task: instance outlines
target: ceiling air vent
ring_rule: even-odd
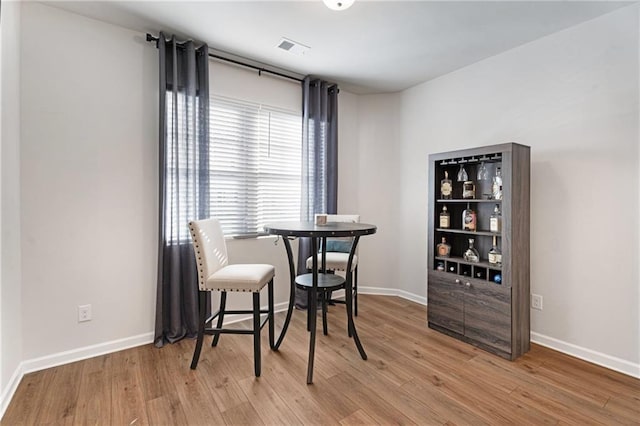
[[[282,38],[277,46],[277,48],[281,49],[290,53],[298,55],[303,55],[306,51],[310,49],[309,47],[295,41],[286,38]]]

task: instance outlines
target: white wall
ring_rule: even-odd
[[[544,296],[544,311],[532,311],[533,339],[640,375],[638,243],[639,227],[638,187],[639,181],[638,8],[637,4],[501,54],[406,91],[402,94],[401,185],[402,222],[397,230],[403,236],[401,286],[410,292],[425,294],[426,269],[427,157],[429,153],[513,141],[532,146],[531,292]]]
[[[22,45],[22,213],[24,361],[37,368],[70,358],[58,355],[64,351],[92,354],[81,349],[95,344],[107,351],[124,343],[109,343],[123,339],[132,343],[151,340],[155,316],[157,232],[157,74],[157,50],[144,40],[144,34],[89,19],[38,3],[26,3],[23,10]],[[231,262],[266,262],[276,265],[276,304],[289,300],[289,277],[285,251],[281,243],[275,246],[273,237],[254,240],[229,240],[229,253]],[[93,321],[77,323],[78,304],[93,304]],[[257,92],[256,82],[250,83],[245,71],[235,69],[246,90]],[[230,297],[231,306],[250,305],[251,301]],[[215,77],[232,72],[214,63]],[[43,361],[28,362],[43,356]]]
[[[386,289],[397,289],[399,285],[394,264],[397,260],[397,248],[403,244],[395,232],[398,222],[405,220],[399,216],[400,200],[398,188],[400,184],[400,170],[398,144],[400,137],[400,96],[396,94],[358,96],[358,109],[359,120],[357,156],[341,160],[341,169],[352,167],[356,168],[358,185],[357,192],[351,195],[356,199],[362,222],[375,224],[378,228],[375,235],[362,238],[359,248],[359,286],[370,287]]]
[[[360,174],[357,160],[360,154],[359,137],[360,122],[359,113],[359,101],[360,97],[344,90],[340,90],[338,96],[338,213],[345,214],[360,214],[360,209],[358,195],[360,184],[359,178]]]
[[[389,289],[398,289],[398,281],[396,276],[398,257],[394,255],[394,248],[398,243],[397,238],[393,231],[396,226],[399,197],[397,193],[399,178],[397,144],[399,140],[400,106],[400,95],[389,94],[359,96],[340,90],[338,113],[338,213],[349,214],[359,214],[362,222],[375,224],[378,228],[376,234],[361,238],[358,247],[358,286],[364,291],[372,293],[384,293]]]
[[[301,113],[302,109],[302,91],[300,83],[294,80],[286,79],[266,73],[260,74],[255,70],[212,59],[209,64],[210,93],[217,95],[275,107],[289,111]]]
[[[22,359],[20,244],[20,194],[19,190],[20,178],[19,151],[20,127],[20,99],[19,95],[20,77],[20,2],[2,2],[1,8],[0,37],[0,95],[0,228],[1,232],[0,249],[0,414],[8,403],[7,396],[18,383],[14,375]]]
[[[24,3],[22,18],[22,135],[21,148],[24,359],[31,359],[107,341],[144,334],[153,330],[156,273],[157,199],[157,86],[156,53],[144,40],[142,34],[81,17],[39,3]],[[82,323],[77,322],[77,305],[92,304],[93,321]]]

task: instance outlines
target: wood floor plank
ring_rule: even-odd
[[[264,425],[260,417],[260,416],[249,402],[245,402],[225,411],[223,414],[225,424],[230,425],[256,425],[254,426]]]
[[[112,375],[111,386],[111,397],[112,409],[111,416],[113,424],[143,426],[149,424],[142,387],[143,379],[142,381],[139,359],[140,351],[125,350],[110,354],[111,362],[110,366]]]
[[[311,397],[321,406],[325,409],[329,409],[337,419],[342,419],[347,418],[360,409],[359,405],[355,403],[340,392],[336,392],[336,390],[328,380],[322,380],[320,381],[314,382],[313,386],[308,386],[307,389]]]
[[[617,416],[624,418],[638,419],[638,423],[640,424],[640,393],[636,393],[635,395],[615,395],[611,397],[604,407],[605,410]]]
[[[266,366],[266,370],[269,378],[269,382],[273,389],[283,400],[291,412],[295,413],[297,417],[301,419],[302,424],[308,425],[335,424],[341,419],[336,414],[327,407],[322,405],[323,400],[316,399],[309,388],[315,385],[307,385],[305,382],[306,375],[301,376],[288,370],[286,364],[280,363],[273,363]]]
[[[211,403],[211,391],[207,384],[212,378],[207,373],[206,369],[194,370],[189,369],[191,357],[189,351],[184,347],[189,346],[187,341],[182,341],[164,349],[168,352],[164,358],[165,369],[163,373],[169,375],[173,380],[174,388],[183,410],[187,424],[224,424],[224,418],[216,405]]]
[[[239,385],[247,397],[248,401],[260,418],[263,423],[269,425],[296,424],[301,424],[302,420],[297,417],[289,408],[276,391],[272,388],[267,380],[252,378],[240,380]]]
[[[402,391],[418,400],[443,417],[449,419],[444,423],[461,424],[486,425],[490,424],[482,416],[465,407],[465,406],[452,399],[438,389],[438,386],[423,378],[417,377],[402,386]]]
[[[50,391],[46,393],[41,401],[42,405],[36,420],[36,424],[73,424],[73,420],[76,413],[77,404],[83,366],[84,362],[74,362],[74,363],[63,365],[55,368],[51,381]]]
[[[550,373],[555,373],[555,378],[563,376],[571,378],[583,386],[596,387],[605,395],[609,393],[624,395],[640,395],[640,383],[636,380],[621,373],[609,370],[582,360],[564,355],[560,357],[557,352],[547,349],[541,357],[543,370],[549,370]]]
[[[300,349],[305,348],[304,350],[295,350],[296,356],[290,361],[296,365],[296,371],[302,371],[301,379],[305,381],[308,361],[308,352],[310,337],[310,333],[306,331],[306,315],[302,312],[297,312],[292,321],[292,325],[286,337],[280,350],[282,352],[292,348]],[[341,330],[336,333],[332,331],[330,336],[323,336],[320,323],[319,325],[316,340],[313,375],[315,380],[325,380],[335,374],[336,366],[331,357],[331,353],[327,351],[326,342],[335,339],[338,333],[343,334]],[[355,346],[353,346],[353,351],[357,353]],[[334,331],[337,327],[331,327]]]
[[[378,346],[373,345],[372,354],[366,362],[360,359],[351,360],[343,354],[349,353],[349,348],[334,345],[334,351],[342,355],[349,364],[343,366],[342,371],[336,374],[342,374],[346,372],[357,380],[369,391],[374,393],[376,397],[400,410],[408,418],[417,423],[424,421],[432,423],[443,423],[446,419],[440,417],[428,407],[401,390],[400,386],[413,378],[414,373],[410,374],[397,366],[398,360],[393,357],[376,359]],[[390,370],[397,371],[403,378],[398,381],[398,375],[394,374],[390,375],[386,374]]]
[[[139,358],[139,366],[141,373],[141,388],[143,395],[145,401],[150,401],[160,397],[163,397],[172,391],[173,388],[170,379],[164,374],[160,374],[164,369],[163,357],[165,353],[164,348],[158,348],[153,345],[146,345],[141,347],[138,352]],[[166,351],[167,355],[170,352]]]
[[[74,419],[74,424],[78,425],[99,424],[108,424],[112,423],[111,417],[112,409],[112,376],[111,355],[106,355],[88,359],[82,362],[82,370],[78,395],[78,399]]]
[[[139,365],[141,372],[142,389],[147,416],[150,424],[169,424],[180,425],[187,424],[187,420],[173,382],[175,378],[167,374],[165,357],[171,355],[172,351],[170,344],[162,348],[157,348],[152,345],[141,346]]]
[[[361,426],[374,425],[379,424],[372,418],[367,414],[365,410],[360,409],[355,412],[349,416],[340,421],[340,424],[344,426]]]
[[[559,395],[556,393],[553,399],[545,395],[543,389],[538,388],[534,391],[527,390],[519,388],[510,394],[510,400],[528,406],[533,406],[555,418],[561,423],[579,425],[607,424],[595,418],[593,411],[589,412],[583,408],[582,410],[576,411],[570,408],[571,403],[567,403],[567,399],[565,395]]]
[[[212,336],[205,340],[200,359],[214,375],[222,375],[236,381],[254,376],[253,365],[253,360],[252,337],[247,335],[222,335],[216,348],[211,346]],[[189,352],[193,351],[196,340],[189,342]],[[192,355],[190,352],[189,363]]]
[[[560,372],[544,364],[534,372],[538,379],[556,387],[563,389],[585,400],[586,403],[594,404],[599,407],[604,407],[609,398],[611,393],[601,387],[585,386],[588,382],[568,372]]]
[[[383,424],[396,424],[400,425],[409,424],[416,424],[412,421],[399,410],[390,403],[368,391],[365,385],[347,372],[333,376],[328,382],[335,390],[362,407],[363,410],[378,423]]]
[[[253,369],[253,344],[251,336],[223,335],[217,347],[211,348],[211,336],[206,339],[198,369],[189,369],[195,341],[189,338],[162,348],[147,345],[25,375],[0,423],[6,425],[75,424],[135,425],[160,424],[182,425],[263,424],[269,425],[404,424],[484,425],[489,424],[640,425],[640,380],[623,375],[535,344],[527,354],[511,362],[427,328],[425,307],[397,297],[360,295],[357,328],[369,360],[362,360],[353,342],[346,334],[346,311],[344,305],[331,306],[329,314],[329,336],[323,336],[319,321],[313,385],[306,385],[309,340],[305,312],[295,311],[286,337],[279,351],[270,351],[265,331],[262,337],[262,376],[256,379]],[[277,323],[280,328],[285,315],[278,313]],[[248,328],[249,323],[238,323],[238,327]]]
[[[204,361],[199,365],[197,370],[201,377],[207,377],[203,381],[208,389],[213,401],[220,411],[224,412],[234,407],[245,403],[247,400],[246,396],[238,384],[238,382],[233,379],[231,375],[224,372],[224,368],[213,368],[208,362]],[[225,362],[225,366],[229,365]]]
[[[149,423],[153,425],[188,425],[187,418],[181,405],[178,397],[173,395],[168,395],[166,396],[161,396],[151,400],[146,401],[145,405],[149,420]]]
[[[11,403],[8,407],[0,423],[10,425],[34,425],[43,406],[42,402],[50,391],[51,392],[50,388],[55,371],[55,369],[48,369],[25,375],[18,387]],[[12,401],[20,401],[19,405]]]

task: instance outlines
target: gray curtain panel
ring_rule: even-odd
[[[307,77],[302,81],[303,99],[302,195],[301,220],[313,220],[316,213],[336,214],[337,209],[338,155],[338,86],[321,80]],[[306,260],[311,254],[311,241],[307,238],[301,238],[299,242],[299,249],[297,270],[299,274],[306,272]],[[305,290],[296,290],[296,307],[301,308],[306,308],[307,300]]]
[[[158,270],[155,334],[154,343],[159,347],[168,342],[174,342],[186,337],[195,337],[198,327],[198,291],[196,266],[188,226],[189,220],[209,218],[209,114],[208,45],[196,47],[191,40],[179,44],[174,36],[167,40],[164,34],[160,33],[158,42],[159,60],[159,224]]]

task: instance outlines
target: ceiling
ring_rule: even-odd
[[[338,83],[342,88],[357,94],[395,92],[432,79],[539,38],[578,24],[632,3],[607,1],[509,1],[358,1],[348,10],[338,12],[329,10],[320,0],[296,1],[79,1],[54,1],[47,4],[131,29],[156,35],[160,30],[207,43],[212,48],[303,75],[312,74]],[[304,55],[295,55],[277,48],[282,36],[310,47]]]

